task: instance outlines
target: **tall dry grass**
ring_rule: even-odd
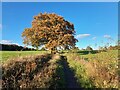
[[[118,51],[106,51],[108,52],[104,52],[96,54],[91,54],[80,56],[80,55],[75,53],[67,54],[68,61],[70,66],[75,72],[76,76],[78,80],[78,81],[82,87],[88,87],[105,88],[118,88],[118,75],[119,77],[118,72]]]

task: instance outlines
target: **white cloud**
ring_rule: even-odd
[[[0,43],[3,44],[13,44],[20,45],[18,43],[14,43],[10,40],[1,40]]]
[[[0,43],[4,44],[8,44],[13,43],[9,40],[1,40]]]
[[[106,38],[110,39],[112,37],[109,35],[104,35],[104,38]]]
[[[90,34],[80,34],[76,35],[76,37],[77,39],[82,38],[84,38],[90,36]]]
[[[97,37],[94,37],[91,39],[96,40]]]

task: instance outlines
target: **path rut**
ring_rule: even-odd
[[[70,68],[68,64],[67,59],[65,56],[62,56],[62,59],[65,59],[63,61],[63,65],[65,76],[66,84],[66,88],[80,88],[78,82],[77,84],[77,79],[73,76],[75,76],[74,73]]]

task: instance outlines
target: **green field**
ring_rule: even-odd
[[[81,56],[87,60],[88,59],[94,59],[96,58],[99,59],[97,58],[102,59],[100,58],[104,59],[111,58],[109,59],[114,59],[115,57],[115,60],[118,56],[118,50],[108,50],[108,51],[94,54],[80,54],[80,56]]]
[[[27,56],[39,54],[50,53],[47,51],[0,51],[0,54],[2,58],[1,59],[2,62],[4,62],[13,58],[15,58],[23,56]],[[88,56],[84,54],[89,53],[86,51],[80,51],[80,53],[78,54],[83,55]],[[64,50],[64,52],[65,52],[65,51]]]
[[[2,57],[1,61],[3,62],[7,60],[12,58],[16,58],[22,56],[34,55],[39,54],[50,53],[47,51],[0,51],[0,54]],[[111,54],[110,57],[112,55],[116,55],[117,57],[118,51],[119,50],[111,50],[111,51],[99,53],[93,53],[95,54],[90,53],[90,55],[88,51],[80,51],[76,54],[80,55],[80,57],[85,58],[83,59],[88,60],[88,57],[90,59],[91,58],[98,57],[99,59],[102,55],[103,57],[105,53],[107,55],[104,56],[108,57],[109,56],[105,56]],[[110,54],[107,54],[108,53]],[[100,56],[100,57],[99,58],[99,56]]]
[[[27,56],[32,55],[41,54],[48,53],[45,51],[1,51],[0,54],[2,56],[1,61],[3,62],[8,60],[9,59],[15,58],[23,56]]]

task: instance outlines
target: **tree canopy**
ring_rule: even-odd
[[[34,20],[32,22],[32,27],[30,28],[25,28],[25,29],[22,34],[23,39],[23,43],[27,45],[30,45],[37,48],[44,45],[48,50],[53,50],[51,51],[67,47],[71,48],[75,46],[76,41],[77,43],[77,38],[76,40],[74,36],[75,34],[74,25],[70,22],[66,21],[63,17],[53,13],[41,13],[36,16],[34,16]]]

